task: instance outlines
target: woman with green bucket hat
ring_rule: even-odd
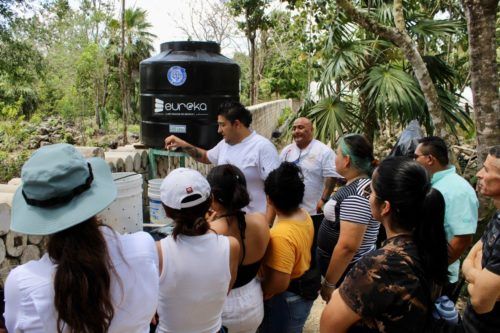
[[[128,235],[119,235],[108,227],[99,224],[96,215],[112,203],[117,193],[109,168],[104,160],[97,158],[86,160],[73,146],[66,144],[56,144],[43,147],[36,151],[24,165],[21,173],[22,183],[14,197],[12,207],[11,230],[29,235],[47,235],[47,252],[40,260],[32,261],[11,270],[5,285],[5,322],[9,332],[90,332],[94,333],[115,332],[149,332],[149,324],[156,310],[158,294],[158,257],[153,239],[143,231]]]

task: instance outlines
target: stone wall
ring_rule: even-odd
[[[30,236],[10,231],[11,204],[13,195],[19,184],[18,179],[13,179],[8,185],[0,184],[0,288],[3,288],[5,281],[9,272],[18,265],[23,264],[31,260],[38,259],[45,250],[45,238],[40,236]]]
[[[271,138],[271,135],[278,125],[278,120],[280,116],[285,108],[292,108],[293,104],[291,99],[284,99],[275,101],[263,103],[248,107],[248,108],[252,113],[253,119],[252,124],[252,128],[258,133],[262,135],[267,138]]]

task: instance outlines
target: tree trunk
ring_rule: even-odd
[[[360,92],[359,95],[360,110],[362,115],[364,119],[364,125],[363,132],[365,136],[372,145],[375,137],[375,132],[378,128],[378,124],[376,110],[370,107],[366,98],[366,93]]]
[[[444,124],[438,95],[429,73],[417,47],[404,28],[404,20],[402,8],[402,0],[394,0],[394,13],[396,28],[385,26],[375,21],[364,13],[355,8],[349,0],[337,0],[338,6],[342,8],[351,19],[369,31],[374,33],[392,42],[399,47],[412,66],[414,73],[422,91],[435,129],[435,134],[442,137],[446,140],[450,140]]]
[[[256,103],[256,99],[255,78],[255,36],[249,38],[250,44],[251,61],[250,76],[250,104],[253,105]]]
[[[497,0],[464,0],[463,4],[466,16],[469,36],[470,73],[473,98],[473,107],[476,126],[477,149],[478,155],[478,167],[481,167],[483,162],[487,155],[488,147],[500,144],[500,117],[498,87],[498,70],[496,60],[496,42],[495,37],[497,4]]]
[[[121,23],[121,38],[120,63],[120,78],[121,100],[122,109],[123,127],[123,143],[124,145],[128,143],[127,136],[128,110],[128,101],[127,103],[128,96],[127,89],[125,81],[125,61],[124,57],[125,37],[125,0],[122,0]]]
[[[469,46],[471,87],[472,88],[474,116],[476,125],[476,132],[478,163],[478,168],[481,168],[488,152],[489,147],[499,144],[500,132],[500,117],[498,87],[498,72],[496,60],[496,41],[495,37],[497,4],[497,0],[462,0],[467,22]],[[482,221],[488,214],[489,200],[480,195],[480,205],[479,217]]]
[[[95,118],[96,124],[99,129],[101,129],[102,126],[100,116],[100,111],[99,113],[100,108],[99,93],[98,84],[97,80],[94,81],[95,89]]]

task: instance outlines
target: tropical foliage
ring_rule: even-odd
[[[318,128],[317,135],[324,140],[334,140],[345,131],[360,131],[373,140],[382,131],[393,126],[404,127],[411,119],[418,119],[430,133],[433,129],[433,119],[430,115],[426,98],[414,69],[401,47],[376,31],[354,23],[353,17],[339,5],[341,0],[231,0],[216,4],[225,6],[225,13],[231,13],[249,44],[248,52],[234,52],[234,58],[242,67],[241,98],[246,104],[279,98],[294,98],[304,102],[299,114],[311,117]],[[78,2],[63,0],[32,1],[0,0],[0,119],[27,120],[40,114],[58,114],[68,118],[79,119],[82,129],[91,122],[105,131],[112,121],[122,118],[124,98],[130,107],[130,122],[138,121],[138,63],[153,51],[151,28],[145,11],[139,8],[127,8],[124,15],[125,43],[124,53],[126,94],[122,96],[119,78],[119,58],[122,26],[114,0],[82,0]],[[420,54],[438,95],[442,118],[450,133],[471,132],[472,123],[467,105],[462,96],[464,89],[470,84],[467,31],[463,5],[456,0],[440,1],[405,1],[403,9],[405,30]],[[394,1],[376,0],[367,1],[351,0],[351,4],[375,23],[395,28]]]
[[[327,13],[318,11],[309,1],[293,1],[294,8],[314,17],[315,23],[314,30],[319,35],[328,37],[318,39],[318,43],[324,45],[323,50],[318,46],[313,56],[319,66],[315,77],[319,82],[317,95],[310,95],[311,103],[307,103],[299,115],[315,115],[317,125],[328,138],[334,140],[342,130],[357,131],[363,132],[371,139],[388,124],[397,124],[403,126],[413,119],[418,119],[431,134],[433,126],[422,91],[410,65],[403,55],[401,49],[388,40],[381,38],[374,32],[359,28],[333,1],[321,0],[322,5],[330,9]],[[438,93],[444,120],[453,134],[457,134],[457,130],[471,131],[472,121],[463,107],[462,92],[467,71],[465,57],[463,50],[466,36],[464,20],[452,18],[453,13],[448,13],[450,19],[435,19],[436,7],[431,9],[410,1],[404,8],[407,29],[417,45]],[[358,4],[376,21],[386,25],[394,25],[392,4],[384,1],[371,1],[368,6]],[[330,116],[331,112],[338,112],[339,116]]]
[[[67,0],[55,0],[25,7],[26,14],[16,17],[12,11],[2,17],[8,29],[1,30],[0,51],[0,116],[4,119],[14,119],[20,116],[29,118],[37,112],[45,115],[59,114],[69,118],[81,118],[81,123],[86,121],[93,116],[98,127],[108,127],[110,119],[121,117],[122,109],[118,73],[118,57],[120,49],[121,24],[116,18],[117,12],[112,1],[82,0],[78,9],[71,7]],[[138,118],[138,65],[141,60],[150,56],[153,49],[152,43],[154,36],[148,30],[152,27],[147,20],[146,12],[139,8],[127,8],[125,12],[125,38],[126,84],[129,94],[133,117]],[[1,8],[12,9],[12,1],[3,0]]]

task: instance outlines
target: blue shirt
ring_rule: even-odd
[[[447,240],[450,241],[454,236],[463,235],[470,235],[475,233],[477,225],[479,203],[475,192],[471,185],[463,178],[457,174],[454,166],[450,166],[448,169],[435,173],[431,178],[432,187],[440,191],[444,198],[445,204],[445,219],[444,224]],[[460,262],[457,260],[449,266],[449,282],[453,283],[458,281]]]

